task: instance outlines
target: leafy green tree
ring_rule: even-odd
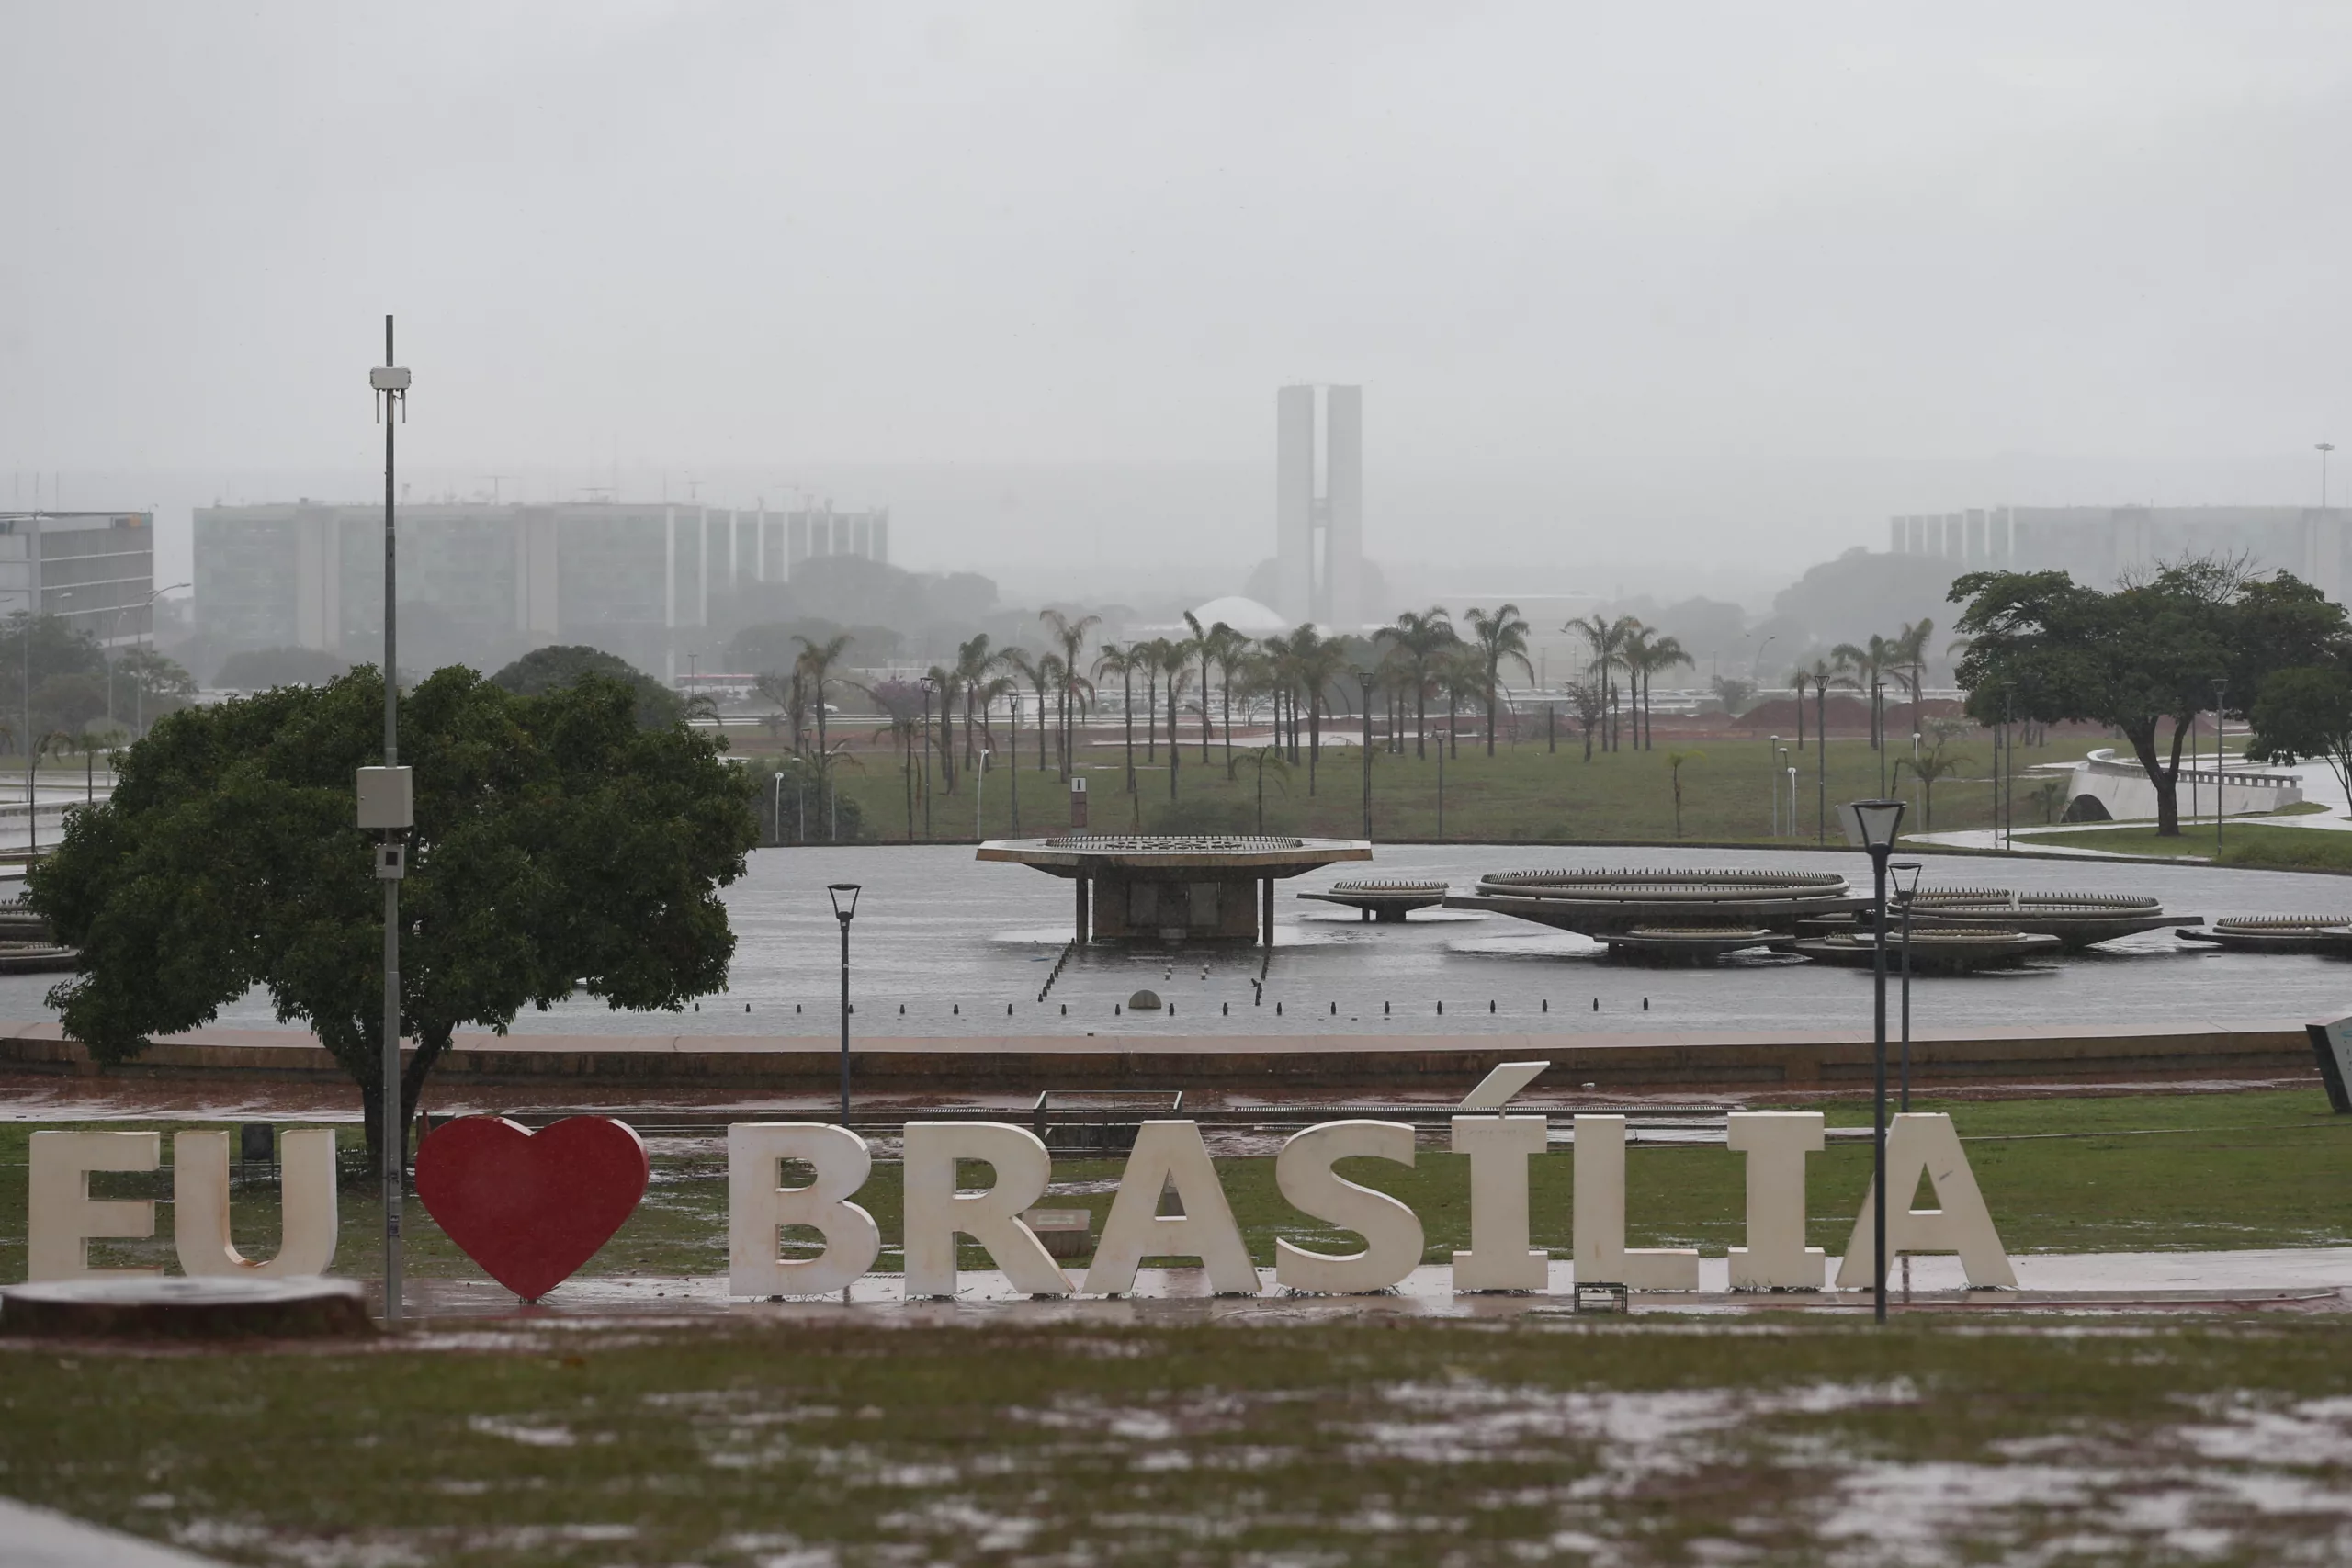
[[[536,649],[490,676],[491,682],[517,695],[535,696],[573,685],[587,676],[593,675],[625,683],[633,691],[638,721],[649,729],[676,724],[685,712],[684,699],[654,678],[608,651],[582,645],[553,645]]]
[[[2306,667],[2278,671],[2267,677],[2249,712],[2255,738],[2246,754],[2256,761],[2290,761],[2312,756],[2325,761],[2348,793],[2352,793],[2352,675],[2338,668]]]
[[[2351,637],[2342,609],[2286,573],[2250,581],[2231,562],[2191,558],[2104,592],[2077,584],[2064,571],[1970,573],[1953,581],[1952,598],[1968,603],[1957,627],[1971,639],[1958,671],[1972,717],[1987,725],[2013,716],[2045,723],[2080,718],[2112,726],[2127,739],[2157,793],[2159,836],[2179,835],[2177,785],[2181,752],[2196,716],[2209,708],[2225,680],[2242,705],[2279,670],[2336,662]],[[2169,724],[2169,749],[2159,750],[2159,730]]]
[[[720,756],[721,742],[678,725],[644,728],[632,686],[592,673],[527,699],[456,666],[421,682],[401,704],[402,756],[414,769],[415,820],[401,897],[401,1032],[415,1043],[401,1088],[403,1126],[458,1028],[505,1031],[516,1011],[585,992],[620,1009],[673,1009],[723,987],[735,942],[716,889],[741,875],[758,829],[750,780]],[[28,900],[81,955],[78,973],[50,994],[68,1033],[107,1064],[134,1058],[154,1036],[199,1027],[254,986],[265,988],[281,1020],[305,1021],[360,1088],[372,1150],[380,1121],[381,904],[370,836],[355,828],[355,769],[380,760],[383,683],[365,666],[322,688],[289,687],[169,716],[125,756],[113,798],[71,815],[62,848],[30,871]]]

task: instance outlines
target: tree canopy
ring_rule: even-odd
[[[2277,671],[2331,660],[2348,636],[2344,610],[2284,571],[2266,580],[2248,579],[2229,562],[2188,559],[2104,592],[2077,583],[2064,571],[1969,573],[1952,582],[1951,598],[1967,604],[1956,627],[1970,642],[1957,670],[1970,716],[1979,722],[2086,720],[2112,726],[2125,738],[2156,789],[2159,835],[2178,834],[2177,786],[2181,752],[2194,717],[2221,701],[2226,711],[2242,714],[2254,705],[2265,681]],[[2170,724],[2168,749],[2159,751],[2160,728]]]
[[[620,1009],[672,1009],[723,987],[734,941],[716,890],[741,874],[757,829],[749,781],[721,757],[718,743],[679,726],[643,728],[630,686],[593,673],[526,698],[454,666],[420,682],[401,702],[402,760],[413,767],[415,820],[401,896],[402,1032],[415,1045],[401,1088],[404,1126],[425,1080],[460,1026],[504,1032],[517,1011],[583,991]],[[28,899],[82,955],[77,974],[50,993],[68,1032],[105,1063],[134,1057],[154,1036],[201,1026],[253,986],[266,989],[282,1021],[306,1022],[361,1088],[375,1146],[381,1033],[381,898],[368,835],[355,828],[355,769],[380,761],[382,680],[365,666],[321,688],[288,687],[169,716],[125,755],[113,799],[72,815],[61,849],[30,870]]]
[[[496,671],[490,679],[497,686],[520,695],[534,696],[573,685],[584,676],[594,675],[626,683],[635,692],[638,721],[648,728],[675,724],[684,714],[684,698],[617,656],[593,647],[579,645],[552,645],[537,649]]]

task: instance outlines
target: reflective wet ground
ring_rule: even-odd
[[[849,879],[864,886],[851,935],[858,1032],[873,1037],[1068,1033],[1485,1032],[1855,1029],[1870,1024],[1870,975],[1774,955],[1735,956],[1713,969],[1662,970],[1620,966],[1586,939],[1501,917],[1431,909],[1401,926],[1360,922],[1352,911],[1294,897],[1350,875],[1444,877],[1464,891],[1481,873],[1536,866],[1833,869],[1867,886],[1869,863],[1860,853],[1382,845],[1370,867],[1334,867],[1280,886],[1276,948],[1088,948],[1063,968],[1044,1002],[1038,998],[1070,934],[1071,885],[1019,866],[978,863],[969,846],[757,851],[746,879],[726,892],[739,944],[729,992],[683,1014],[616,1013],[584,999],[515,1020],[518,1033],[830,1036],[838,1029],[840,941],[825,885]],[[2323,957],[2224,953],[2158,931],[2017,971],[1915,980],[1915,1016],[1923,1029],[2123,1025],[2202,1020],[2221,1026],[2352,1010],[2352,964]],[[2096,862],[1928,856],[1927,886],[1994,885],[2026,890],[2148,894],[2186,915],[2352,912],[2352,880],[2320,874]],[[0,976],[0,1019],[51,1017],[41,998],[55,976]],[[277,1027],[258,992],[223,1010],[222,1026]],[[1173,1015],[1113,1010],[1146,987],[1174,1005]]]

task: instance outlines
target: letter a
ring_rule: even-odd
[[[1896,1114],[1889,1127],[1886,1153],[1890,1210],[1887,1227],[1889,1257],[1905,1253],[1958,1253],[1971,1288],[2017,1288],[2017,1280],[1951,1120],[1946,1114]],[[1872,1240],[1875,1189],[1868,1187],[1837,1280],[1839,1289],[1864,1289],[1873,1282]],[[1928,1175],[1940,1208],[1923,1212],[1909,1207],[1923,1171]]]
[[[1123,1295],[1132,1292],[1136,1271],[1146,1256],[1196,1257],[1204,1264],[1213,1291],[1221,1294],[1257,1294],[1260,1281],[1195,1122],[1188,1121],[1143,1122],[1105,1222],[1084,1287],[1090,1294]],[[1159,1196],[1172,1179],[1184,1213],[1180,1216],[1157,1216]]]

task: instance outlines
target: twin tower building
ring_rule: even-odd
[[[1293,624],[1312,621],[1329,635],[1356,635],[1365,625],[1363,552],[1363,389],[1359,385],[1291,385],[1277,391],[1276,519],[1277,612]]]

